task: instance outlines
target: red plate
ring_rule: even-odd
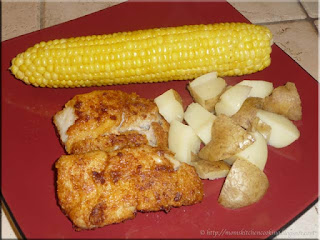
[[[275,87],[290,81],[295,83],[302,99],[303,121],[294,122],[301,132],[301,137],[291,145],[282,149],[269,148],[269,157],[265,170],[270,182],[270,187],[264,198],[256,204],[239,210],[229,210],[222,207],[216,202],[224,179],[214,181],[204,181],[205,196],[201,204],[173,209],[167,214],[163,212],[149,213],[138,213],[135,219],[90,231],[75,232],[69,219],[63,215],[57,204],[53,166],[55,162],[64,152],[56,135],[51,116],[61,109],[65,102],[77,94],[89,92],[98,88],[58,89],[46,89],[29,86],[15,79],[8,70],[12,58],[36,43],[53,39],[84,35],[101,34],[157,27],[175,26],[187,24],[203,24],[234,21],[249,22],[230,5],[224,2],[207,2],[201,3],[189,2],[161,3],[126,3],[56,26],[25,35],[2,43],[2,196],[7,204],[22,234],[27,238],[174,238],[212,238],[216,235],[226,238],[265,238],[274,234],[315,201],[318,196],[318,100],[318,83],[294,61],[274,44],[272,48],[272,65],[261,72],[242,77],[226,78],[229,84],[234,84],[244,79],[260,79],[273,82]],[[175,81],[170,83],[136,84],[102,87],[98,89],[120,89],[127,92],[136,92],[144,97],[153,98],[173,87],[182,95],[185,106],[192,101],[186,89],[187,81]]]

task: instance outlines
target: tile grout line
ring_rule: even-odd
[[[313,28],[316,32],[318,35],[318,29],[315,24],[315,20],[318,20],[318,16],[317,18],[311,18],[308,13],[307,11],[301,2],[301,0],[299,0],[298,3],[300,7],[305,13],[307,17],[306,20],[310,22],[313,27]]]
[[[40,1],[39,12],[39,20],[40,30],[46,27],[44,27],[45,25],[45,17],[44,10],[45,0],[38,0]]]
[[[261,25],[274,25],[284,23],[288,23],[301,22],[305,21],[309,22],[312,26],[312,28],[315,32],[317,34],[319,33],[317,27],[315,25],[314,21],[319,19],[317,18],[306,18],[302,19],[297,19],[287,20],[283,20],[268,22],[258,22],[254,24]]]
[[[312,26],[313,29],[318,36],[319,31],[316,25],[315,26],[315,21],[318,20],[318,17],[314,18],[311,18],[306,10],[303,6],[301,2],[301,0],[298,0],[297,2],[304,13],[305,13],[306,17],[302,19],[297,19],[285,20],[281,20],[269,22],[258,22],[254,24],[263,25],[271,25],[283,23],[289,23],[305,21],[309,22]]]

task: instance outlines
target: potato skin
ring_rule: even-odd
[[[232,116],[232,119],[241,126],[246,129],[249,129],[251,126],[253,121],[256,116],[257,110],[262,108],[264,99],[256,97],[250,97],[245,100],[240,109],[237,113]]]
[[[244,129],[233,121],[230,117],[222,114],[217,117],[214,122],[212,126],[212,138],[210,142],[200,150],[199,154],[198,154],[200,158],[210,161],[219,161],[230,157],[243,150],[250,145],[255,141],[254,137]]]
[[[271,95],[265,98],[263,106],[263,110],[264,110],[279,114],[284,116],[291,120],[301,120],[302,118],[302,113],[301,100],[296,87],[294,83],[290,82],[288,82],[283,86],[281,86],[274,89]]]
[[[221,205],[227,208],[235,209],[243,207],[248,206],[259,201],[265,194],[269,186],[269,182],[267,176],[257,167],[253,164],[246,160],[241,159],[237,159],[234,163],[226,179],[221,191],[218,201]]]
[[[223,161],[214,161],[216,162],[209,161],[202,159],[195,155],[193,161],[191,161],[191,165],[195,167],[197,173],[201,179],[205,179],[214,180],[220,178],[226,177],[230,169],[229,165]]]

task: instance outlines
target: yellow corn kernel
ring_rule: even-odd
[[[215,70],[219,76],[231,76],[248,74],[260,71],[270,65],[270,58],[272,39],[272,35],[268,28],[256,25],[243,23],[220,23],[205,25],[194,25],[133,31],[104,35],[98,35],[56,40],[40,43],[30,48],[25,52],[16,56],[12,61],[10,70],[14,76],[28,84],[43,87],[68,87],[101,86],[105,85],[194,79],[201,75]]]

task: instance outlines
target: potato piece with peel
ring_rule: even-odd
[[[210,142],[200,150],[199,155],[200,158],[211,161],[217,161],[225,159],[230,157],[243,150],[254,142],[255,140],[253,136],[240,126],[235,123],[231,118],[224,115],[220,115],[214,120],[212,127],[212,137]]]
[[[244,159],[252,163],[258,167],[259,169],[263,171],[267,161],[268,156],[268,152],[267,143],[263,136],[258,132],[254,132],[251,134],[255,137],[255,142],[248,147],[242,151],[229,158],[224,160],[226,162],[231,165],[238,159]]]
[[[227,176],[218,199],[219,204],[227,208],[235,209],[243,207],[248,206],[259,201],[265,194],[269,186],[269,182],[267,176],[258,167],[246,160],[241,159],[237,159],[232,166]]]
[[[262,110],[258,110],[257,115],[258,118],[262,121],[270,126],[271,128],[270,138],[269,139],[268,144],[274,147],[279,148],[285,147],[289,145],[295,141],[300,137],[300,133],[296,126],[287,118],[282,115]]]
[[[259,132],[264,138],[267,142],[269,141],[271,132],[271,127],[267,124],[262,121],[257,117],[255,117],[251,124],[251,127],[248,129],[246,129],[250,132]]]
[[[254,97],[250,97],[245,100],[240,109],[237,113],[232,116],[232,118],[235,122],[241,126],[246,129],[249,129],[251,126],[252,122],[256,116],[257,110],[262,108],[263,104],[263,99],[261,98]]]
[[[196,103],[198,103],[207,110],[211,112],[214,111],[215,104],[217,103],[221,94],[224,90],[227,84],[226,83],[224,79],[220,78],[217,77],[217,73],[215,72],[210,72],[212,73],[205,74],[197,78],[191,82],[190,83],[187,87],[191,95]]]
[[[173,121],[172,121],[169,129],[168,140],[169,149],[174,153],[175,153],[175,158],[180,161],[183,162],[190,164],[193,152],[196,155],[199,151],[201,142],[199,138],[195,133],[191,127],[180,122],[176,120],[175,120]]]
[[[268,96],[272,93],[273,89],[273,84],[270,82],[265,81],[261,80],[244,80],[237,84],[238,85],[243,85],[252,87],[252,88],[249,94],[249,97],[255,97],[264,98]]]
[[[187,108],[184,114],[184,118],[190,127],[192,127],[195,132],[205,144],[209,143],[211,139],[211,133],[212,125],[216,117],[216,116],[208,111],[199,104],[197,103],[191,103]]]
[[[220,178],[226,177],[230,169],[230,166],[222,161],[218,161],[214,162],[209,161],[198,158],[196,161],[191,161],[191,165],[195,167],[197,173],[201,179],[205,179],[214,180]]]
[[[301,100],[295,84],[291,82],[287,82],[284,86],[282,86],[275,88],[270,96],[266,97],[263,105],[263,109],[267,111],[273,112],[284,116],[291,120],[301,120],[302,116],[302,113]]]
[[[170,123],[174,120],[178,120],[178,121],[182,122],[184,113],[183,105],[181,96],[174,89],[170,89],[154,99],[154,101],[159,109],[159,113],[163,116],[168,123]]]
[[[215,111],[217,115],[219,115],[223,114],[229,116],[231,116],[238,112],[242,105],[245,100],[247,99],[252,88],[248,86],[242,85],[236,85],[228,89],[220,96],[220,100],[219,101],[215,106]]]

